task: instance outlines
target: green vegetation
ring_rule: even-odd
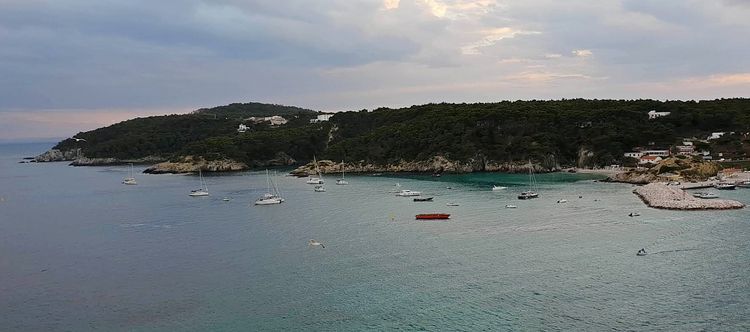
[[[363,161],[376,164],[427,159],[436,155],[463,161],[471,159],[499,162],[522,162],[529,159],[539,162],[573,165],[583,163],[587,166],[623,163],[623,153],[636,146],[668,147],[678,143],[684,137],[704,138],[713,131],[737,132],[711,144],[702,144],[700,148],[719,149],[740,158],[750,151],[750,142],[743,133],[750,132],[750,99],[725,99],[709,101],[599,100],[574,99],[554,101],[526,101],[466,104],[431,104],[395,109],[337,113],[329,123],[310,124],[309,120],[316,116],[316,112],[294,107],[253,103],[235,104],[197,111],[190,114],[143,118],[131,120],[77,135],[89,142],[62,141],[58,145],[62,150],[80,146],[87,157],[139,158],[152,155],[170,158],[185,155],[198,155],[208,159],[229,158],[253,165],[276,157],[281,152],[303,163],[315,156],[336,160]],[[287,124],[276,127],[245,122],[251,129],[245,133],[237,133],[236,128],[246,117],[280,115],[290,120]],[[651,110],[673,113],[665,117],[649,120],[646,113]]]

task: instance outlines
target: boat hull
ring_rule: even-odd
[[[418,214],[414,217],[418,220],[439,220],[448,219],[450,218],[450,214],[434,213],[436,214]]]

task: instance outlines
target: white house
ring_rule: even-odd
[[[243,124],[239,124],[239,126],[237,130],[239,133],[243,133],[247,131],[248,129],[249,131],[249,127]]]
[[[677,145],[675,148],[677,149],[677,153],[680,155],[691,155],[695,154],[695,148],[692,144],[690,145]]]
[[[658,156],[648,155],[644,155],[646,156],[642,156],[639,161],[639,164],[646,164],[650,163],[655,164],[662,160],[662,158]]]
[[[649,119],[655,119],[660,117],[667,116],[671,114],[671,112],[657,112],[654,110],[652,110],[648,112]]]
[[[639,159],[643,156],[643,153],[641,152],[626,152],[625,154],[624,152],[624,157],[627,157]]]
[[[706,139],[708,140],[712,140],[721,138],[721,137],[727,133],[723,132],[714,132]]]
[[[289,121],[284,118],[280,116],[276,115],[269,117],[250,117],[245,120],[250,121],[254,123],[258,123],[269,122],[271,126],[272,125],[282,125],[287,123]]]
[[[316,116],[318,117],[316,119],[312,119],[311,118],[310,123],[317,123],[327,121],[331,120],[329,119],[335,114],[321,114]]]
[[[654,156],[666,157],[670,156],[670,151],[668,150],[643,150],[645,151],[641,151],[645,157],[647,155]]]

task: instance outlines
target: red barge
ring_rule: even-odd
[[[431,214],[417,214],[416,217],[417,220],[430,220],[445,219],[449,219],[450,215],[451,214],[438,213],[435,213]]]

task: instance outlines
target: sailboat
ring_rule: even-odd
[[[199,175],[201,188],[200,189],[192,190],[189,196],[195,197],[204,196],[209,196],[209,194],[207,186],[202,175],[202,172],[199,168]]]
[[[342,162],[342,176],[341,178],[336,180],[336,184],[339,185],[346,185],[350,184],[345,180],[345,165],[343,159]]]
[[[524,200],[537,198],[540,196],[539,195],[536,190],[537,184],[534,175],[533,171],[533,167],[530,160],[529,161],[529,189],[523,192],[518,195],[518,199]]]
[[[270,205],[283,203],[285,201],[282,197],[276,185],[270,177],[268,170],[266,170],[267,180],[267,192],[262,196],[255,201],[255,205]]]
[[[322,185],[324,182],[321,176],[320,177],[320,172],[318,166],[315,156],[314,157],[314,165],[317,172],[318,173],[318,177],[311,177],[305,182],[308,184]]]
[[[135,178],[134,177],[133,169],[133,165],[134,164],[130,163],[130,168],[129,175],[127,178],[123,179],[122,184],[129,185],[136,185],[137,183]]]
[[[318,177],[312,179],[317,179],[319,184],[314,187],[314,191],[317,192],[325,192],[326,190],[324,186],[323,185],[324,182],[322,174],[317,163],[314,158],[314,160],[316,169]]]

